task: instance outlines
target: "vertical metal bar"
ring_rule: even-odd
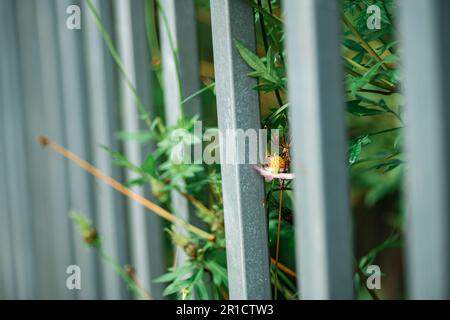
[[[6,182],[6,174],[7,168],[6,158],[2,155],[0,158],[0,179],[4,182],[0,184],[0,217],[1,221],[0,236],[0,277],[1,275],[0,284],[0,297],[3,299],[12,299],[16,298],[16,291],[15,276],[13,260],[12,229],[10,225],[10,211],[8,203],[9,202],[8,195],[8,185]],[[2,137],[0,140],[0,147],[4,151],[5,143]],[[3,94],[1,86],[0,87],[0,94]]]
[[[148,0],[142,0],[140,1],[132,1],[131,5],[133,21],[133,43],[136,65],[135,71],[136,81],[136,89],[145,106],[149,106],[148,111],[151,118],[154,119],[156,115],[156,108],[153,91],[154,85],[153,80],[153,76],[150,64],[152,60],[147,34],[142,30],[146,30],[146,23],[148,22],[146,16],[146,3],[152,3]],[[163,221],[159,216],[147,213],[146,221],[147,229],[147,235],[151,257],[149,262],[150,276],[152,279],[161,275],[166,272],[167,268],[165,256],[164,230]],[[162,293],[164,288],[164,284],[152,282],[148,284],[150,288],[150,293],[154,299],[163,299]],[[155,151],[156,147],[156,143],[152,141],[143,146],[143,154],[147,155]],[[149,186],[145,186],[144,191],[147,197],[155,202],[156,200],[151,191]],[[148,130],[143,122],[141,122],[141,127]]]
[[[55,298],[55,282],[51,276],[57,274],[54,265],[54,257],[52,253],[52,244],[51,233],[52,227],[49,207],[50,198],[48,194],[48,188],[41,187],[49,185],[49,171],[47,163],[48,156],[36,142],[36,137],[44,133],[45,127],[44,121],[45,117],[43,109],[43,93],[41,87],[41,65],[36,61],[40,61],[39,40],[36,34],[38,17],[36,13],[36,2],[16,1],[19,53],[19,58],[21,65],[22,90],[27,93],[23,95],[23,108],[24,120],[23,129],[25,133],[25,146],[27,150],[26,167],[28,174],[28,185],[30,192],[29,200],[34,243],[33,248],[35,252],[34,275],[36,279],[36,297],[44,299]]]
[[[286,38],[288,61],[289,95],[293,138],[293,167],[296,174],[295,193],[296,240],[300,295],[306,299],[347,299],[353,296],[353,260],[346,153],[347,147],[344,120],[343,74],[341,68],[340,41],[340,2],[327,0],[285,0]]]
[[[64,112],[61,108],[62,100],[61,89],[60,56],[58,50],[56,14],[55,2],[51,0],[43,0],[36,6],[37,22],[37,34],[39,41],[39,47],[40,59],[38,63],[41,65],[41,86],[43,97],[44,124],[45,128],[43,133],[51,137],[60,143],[65,144],[64,121]],[[55,286],[54,296],[67,299],[75,297],[75,292],[66,288],[66,268],[73,263],[72,235],[73,231],[68,215],[69,208],[68,203],[67,165],[56,153],[47,153],[46,162],[48,166],[48,181],[47,194],[48,198],[47,209],[51,215],[50,220],[52,244],[52,250],[55,272],[52,276]]]
[[[114,136],[116,129],[116,115],[114,95],[114,83],[112,77],[114,67],[111,57],[104,44],[99,30],[96,25],[93,15],[88,7],[87,2],[83,2],[82,9],[84,13],[83,32],[85,43],[85,53],[87,57],[86,67],[87,73],[88,96],[90,112],[90,127],[94,143],[92,147],[93,163],[108,175],[118,178],[118,170],[114,168],[109,154],[100,148],[102,144],[116,150],[118,149],[117,141],[115,141]],[[103,248],[112,258],[122,263],[126,260],[126,249],[124,241],[124,225],[125,220],[122,200],[119,195],[106,185],[98,183],[95,189],[95,194],[97,213],[97,224],[103,239]],[[125,295],[123,283],[119,277],[108,263],[101,261],[103,295],[104,299],[119,299]],[[92,1],[106,26],[111,18],[111,2]]]
[[[161,12],[159,19],[160,23],[161,47],[161,51],[163,62],[164,85],[165,89],[166,119],[169,125],[175,124],[181,115],[181,101],[185,98],[198,91],[200,78],[199,73],[198,48],[195,5],[194,1],[190,0],[160,0]],[[186,116],[192,116],[200,113],[200,99],[197,97],[192,99],[183,105]],[[179,70],[177,70],[177,61],[175,60],[174,51],[178,58],[178,62]],[[178,84],[180,80],[181,84],[181,94]]]
[[[450,134],[448,123],[450,119],[449,65],[450,47],[448,36],[450,29],[450,22],[448,18],[450,11],[450,2],[438,0],[426,1],[413,0],[400,2],[399,9],[402,51],[404,66],[406,101],[407,105],[405,109],[407,125],[406,131],[409,168],[407,181],[408,211],[407,236],[407,256],[409,297],[413,299],[450,299],[450,279],[449,275],[450,261],[450,205],[449,190],[450,172],[449,168],[450,156],[448,141]]]
[[[86,91],[83,85],[85,80],[82,40],[81,35],[82,30],[70,30],[64,26],[67,18],[66,9],[71,5],[80,5],[80,1],[63,0],[54,2],[57,9],[57,28],[60,57],[62,96],[62,105],[65,124],[64,128],[67,139],[66,147],[86,160],[89,154],[88,119],[88,113]],[[82,269],[82,290],[77,292],[80,299],[94,299],[99,297],[98,268],[95,251],[86,247],[78,233],[74,232],[75,259],[72,261]],[[68,174],[69,202],[70,209],[77,211],[93,220],[95,211],[93,204],[92,193],[93,180],[84,172],[76,166],[71,165],[67,166]]]
[[[227,259],[230,295],[230,299],[270,299],[271,293],[269,270],[268,242],[266,213],[263,207],[264,191],[263,180],[254,171],[249,164],[225,164],[225,155],[221,153],[221,165],[225,219],[227,252]],[[258,94],[254,89],[256,81],[248,76],[249,68],[241,58],[233,43],[234,38],[251,50],[255,51],[255,35],[253,10],[244,0],[211,0],[211,9],[218,112],[219,131],[224,132],[228,129],[252,129],[257,130],[261,127]],[[238,141],[227,141],[227,142],[238,146]]]
[[[148,214],[143,207],[134,200],[130,200],[128,204],[131,224],[132,261],[137,271],[137,275],[141,283],[145,286],[153,289],[152,279],[159,275],[154,272],[161,272],[163,257],[160,238],[162,227],[160,219],[152,219],[154,226],[150,229],[148,223],[150,218],[156,218]],[[145,56],[144,60],[136,61],[134,38],[141,34],[139,41],[146,43],[145,32],[145,23],[140,23],[141,29],[133,30],[133,25],[137,20],[144,21],[144,11],[143,1],[134,1],[132,5],[129,1],[117,0],[114,2],[116,17],[116,34],[118,41],[118,50],[123,63],[125,72],[134,87],[137,88],[136,75],[138,64],[147,66],[147,71],[150,64],[150,55]],[[120,89],[123,124],[123,129],[127,132],[138,132],[140,128],[140,123],[138,107],[131,89],[127,85],[126,80],[122,78]],[[136,141],[124,141],[125,154],[132,163],[139,164],[145,160],[142,153],[142,145]],[[138,178],[138,174],[127,170],[126,179],[130,180]],[[160,262],[156,270],[152,270],[150,262],[151,258]],[[134,192],[144,195],[144,187],[133,187]],[[155,287],[153,293],[161,298],[161,287],[158,292]],[[140,6],[140,11],[134,11],[132,16],[132,6]],[[149,85],[147,90],[152,89]]]
[[[39,3],[21,1],[16,3],[18,16],[19,50],[21,65],[21,76],[23,87],[23,100],[25,123],[22,127],[25,131],[25,143],[27,150],[26,162],[29,180],[31,218],[34,230],[33,235],[33,246],[36,252],[33,268],[36,279],[36,295],[42,298],[63,298],[68,299],[74,297],[73,291],[67,290],[65,283],[66,279],[66,267],[72,263],[71,230],[70,223],[67,217],[66,176],[65,165],[57,155],[43,152],[36,142],[36,137],[42,134],[48,134],[63,143],[64,139],[62,114],[60,108],[59,71],[55,67],[59,58],[56,48],[57,44],[55,29],[55,9],[50,1],[43,1]]]
[[[4,122],[0,126],[5,145],[1,148],[5,161],[6,169],[6,176],[2,183],[6,186],[9,206],[8,210],[11,221],[11,235],[10,240],[14,244],[12,260],[14,263],[17,299],[34,298],[34,282],[32,277],[33,269],[33,245],[30,219],[31,221],[29,202],[23,200],[28,198],[28,191],[25,164],[25,157],[21,92],[20,91],[21,86],[19,76],[20,67],[18,59],[15,13],[15,7],[12,1],[1,1],[0,10],[2,15],[0,22],[0,44],[2,51],[0,58],[1,79],[0,84],[3,93],[0,98],[0,122]]]
[[[165,111],[166,123],[169,125],[175,125],[178,120],[182,115],[181,111],[183,107],[186,116],[190,117],[197,114],[200,115],[200,101],[198,97],[192,99],[182,106],[180,101],[199,90],[199,68],[196,27],[195,4],[193,0],[161,0],[159,20],[161,44],[161,53],[163,61],[163,67]],[[185,220],[189,220],[189,214],[190,208],[187,200],[175,191],[171,193],[171,202],[174,212]],[[182,263],[186,257],[183,253],[178,258],[178,263]]]
[[[0,299],[14,299],[16,295],[16,290],[13,260],[12,235],[12,229],[10,225],[9,193],[8,189],[9,185],[7,181],[7,172],[8,168],[7,163],[6,152],[0,152],[0,208],[0,271]],[[6,21],[3,15],[11,14],[11,12],[7,12],[3,5],[7,2],[2,2],[0,5],[0,27],[3,31],[5,27],[1,22]],[[3,77],[0,76],[0,98],[8,94],[4,91],[3,84]],[[6,142],[2,133],[0,136],[0,150],[6,150]],[[0,46],[2,47],[7,44],[4,33],[0,33]],[[8,58],[3,49],[0,53],[0,65],[2,66],[4,60]],[[2,113],[2,109],[6,105],[0,100],[0,118]]]

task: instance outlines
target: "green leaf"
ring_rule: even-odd
[[[175,272],[170,272],[165,274],[153,280],[153,282],[157,283],[161,283],[170,282],[176,279],[177,277],[177,273]]]
[[[352,114],[356,116],[374,116],[382,114],[384,114],[386,111],[370,108],[363,106],[359,105],[361,102],[361,100],[354,100],[347,102],[347,111]]]
[[[349,150],[349,164],[353,164],[359,159],[362,149],[363,146],[368,144],[372,142],[371,141],[368,135],[364,135],[351,140]]]
[[[209,296],[208,291],[204,282],[203,279],[201,279],[193,284],[197,295],[199,299],[204,300],[209,300]]]
[[[121,131],[116,133],[116,138],[120,140],[126,141],[133,140],[131,141],[136,141],[140,143],[145,143],[153,139],[155,135],[150,131],[130,132]]]
[[[154,154],[149,154],[145,161],[144,162],[141,167],[141,170],[149,174],[153,177],[156,177],[156,158]]]
[[[170,295],[175,293],[179,293],[182,289],[186,289],[190,290],[190,289],[192,285],[192,278],[189,278],[184,280],[178,281],[176,281],[167,286],[163,292],[164,297],[165,296]]]
[[[375,165],[370,169],[375,169],[379,170],[380,169],[384,169],[383,172],[386,173],[396,168],[400,165],[404,163],[404,161],[399,159],[391,159],[391,160]]]
[[[135,178],[137,179],[132,179],[126,182],[125,185],[125,186],[129,188],[135,186],[141,186],[145,184],[146,182],[146,180],[142,178]]]
[[[217,263],[213,261],[209,261],[207,264],[208,267],[211,271],[213,275],[213,281],[215,285],[220,286],[222,282],[223,283],[227,286],[228,286],[228,277],[226,268],[223,267]]]
[[[402,242],[398,235],[392,235],[385,240],[380,244],[371,250],[364,256],[359,260],[358,264],[361,269],[363,269],[369,265],[371,265],[374,261],[378,255],[386,249],[391,248],[401,247],[402,246]]]
[[[255,71],[249,73],[248,75],[254,77],[260,77],[270,82],[275,83],[280,83],[281,81],[272,67],[267,67],[261,59],[254,53],[248,49],[242,44],[238,41],[234,39],[234,43],[244,61]],[[270,57],[272,57],[271,51],[269,51]]]
[[[123,154],[118,151],[115,151],[111,149],[106,146],[102,145],[101,147],[105,150],[114,158],[113,163],[118,166],[126,168],[136,172],[139,172],[139,168],[137,167],[126,158]]]

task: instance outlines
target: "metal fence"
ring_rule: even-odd
[[[83,246],[67,217],[67,211],[74,209],[88,215],[98,225],[108,252],[121,263],[130,262],[137,267],[139,277],[155,298],[161,298],[162,287],[150,281],[165,271],[162,223],[158,217],[146,214],[140,206],[125,199],[56,155],[42,151],[36,141],[38,135],[47,134],[118,180],[134,177],[112,165],[110,157],[98,145],[121,149],[133,161],[141,161],[144,153],[151,151],[131,142],[120,145],[113,135],[117,130],[137,131],[139,123],[132,94],[118,72],[84,0],[0,0],[0,298],[114,299],[131,297],[124,285],[111,268]],[[302,299],[353,298],[352,231],[348,185],[340,44],[340,2],[331,0],[284,0],[291,117],[294,137],[295,206],[298,282]],[[450,2],[442,0],[401,0],[399,5],[400,37],[403,47],[407,124],[408,178],[407,272],[409,298],[450,298],[450,229],[448,120],[450,55],[449,23]],[[263,205],[263,182],[248,165],[223,165],[222,170],[230,298],[235,299],[267,299],[271,298],[267,229]],[[256,81],[246,76],[249,70],[233,46],[233,38],[255,51],[254,11],[245,0],[211,0],[211,11],[219,129],[260,128],[259,97],[253,89]],[[161,0],[172,36],[160,28],[166,92],[166,115],[169,123],[175,123],[178,113],[175,61],[169,46],[177,46],[184,96],[199,89],[198,59],[194,1],[188,0]],[[95,0],[94,4],[117,46],[126,71],[146,105],[154,112],[150,70],[141,67],[150,61],[151,53],[146,45],[144,0]],[[71,291],[65,287],[66,267],[73,264],[79,265],[83,271],[83,289]],[[66,9],[71,3],[82,7],[82,29],[76,32],[65,27]],[[174,206],[184,217],[189,218],[189,207],[184,200],[174,197]],[[192,99],[187,107],[189,114],[200,114],[199,100]],[[137,193],[150,197],[149,190],[137,188]]]

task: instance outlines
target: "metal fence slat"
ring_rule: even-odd
[[[26,157],[24,145],[24,140],[22,106],[20,87],[18,51],[16,35],[16,22],[15,15],[11,14],[14,10],[13,1],[2,1],[0,10],[4,15],[0,21],[4,24],[0,29],[0,47],[2,47],[1,64],[1,86],[4,93],[1,97],[0,120],[4,122],[0,127],[4,130],[1,134],[5,140],[5,146],[1,149],[5,160],[6,170],[6,179],[1,181],[8,187],[9,208],[11,235],[10,240],[14,245],[13,258],[15,273],[15,284],[18,299],[34,298],[33,263],[33,244],[30,220],[30,209],[29,202],[23,200],[28,198],[27,170],[24,170]]]
[[[227,259],[230,299],[270,299],[271,295],[269,268],[268,242],[266,212],[263,206],[264,196],[264,188],[263,179],[259,177],[249,164],[224,164],[225,155],[221,153],[221,165],[225,222],[227,250]],[[255,80],[247,76],[250,70],[239,54],[233,43],[234,38],[251,50],[255,51],[255,34],[253,9],[244,0],[211,0],[211,12],[216,83],[216,90],[219,128],[223,133],[227,129],[252,129],[257,130],[261,127],[258,94],[253,88],[257,85]],[[238,140],[225,143],[238,145]]]
[[[296,174],[295,187],[295,214],[298,281],[302,299],[330,299],[353,298],[353,258],[346,153],[347,149],[344,119],[343,74],[341,70],[340,37],[340,2],[327,0],[285,0],[286,38],[287,49],[290,109],[290,121],[293,134],[293,167]]]
[[[85,47],[88,93],[90,116],[89,122],[93,144],[92,149],[93,163],[106,174],[120,180],[118,169],[113,166],[111,156],[99,146],[103,145],[118,151],[118,144],[114,136],[117,129],[117,111],[115,107],[115,100],[113,75],[115,71],[115,66],[100,34],[86,0],[83,4],[82,11],[86,13],[84,17],[83,28]],[[125,217],[123,198],[108,186],[100,182],[96,182],[95,193],[97,216],[97,225],[103,240],[103,248],[110,256],[121,264],[127,262],[127,254],[124,235]],[[102,261],[101,266],[103,298],[108,299],[120,299],[128,295],[122,281],[108,262]],[[107,28],[111,19],[111,1],[94,1],[92,1]]]
[[[57,15],[57,22],[60,27],[57,28],[61,61],[61,68],[62,104],[65,124],[64,128],[67,141],[66,145],[68,149],[85,159],[88,159],[89,150],[88,121],[88,113],[86,91],[83,85],[85,77],[81,32],[77,30],[71,30],[65,27],[67,17],[66,8],[72,5],[81,3],[68,0],[56,1]],[[94,299],[99,298],[99,277],[95,251],[87,248],[78,232],[74,232],[73,237],[75,256],[73,263],[79,266],[82,272],[82,290],[78,291],[78,297],[82,299]],[[94,220],[95,209],[93,205],[92,186],[93,180],[79,168],[69,163],[68,168],[69,208]]]
[[[140,282],[147,288],[151,288],[153,298],[162,298],[161,286],[152,284],[152,279],[162,274],[163,263],[162,242],[159,238],[163,236],[162,231],[162,225],[160,219],[147,212],[142,205],[133,200],[128,201],[131,227],[132,260]],[[145,59],[136,62],[135,50],[140,48],[135,46],[134,33],[145,31],[143,1],[134,1],[132,2],[116,0],[115,4],[116,22],[116,33],[118,41],[118,48],[127,76],[137,90],[137,68],[149,70],[150,56],[141,56]],[[121,103],[123,122],[123,129],[127,132],[138,132],[141,126],[139,116],[138,107],[132,92],[122,77],[120,90],[121,94]],[[144,160],[141,142],[133,141],[125,141],[125,154],[132,163],[141,164]],[[127,172],[127,180],[138,179],[138,173]],[[144,196],[144,187],[133,187],[133,191]],[[140,24],[141,30],[133,30],[133,26],[139,19],[142,23]],[[132,16],[132,6],[139,6],[140,11],[135,10]],[[137,40],[146,43],[145,36]],[[151,258],[155,260],[152,266],[150,262]],[[149,85],[145,90],[152,90]],[[152,225],[148,225],[151,217],[151,218]]]
[[[69,206],[67,177],[67,165],[57,154],[46,152],[46,163],[48,167],[48,184],[45,189],[48,194],[49,200],[46,205],[46,209],[50,212],[50,220],[52,252],[52,257],[54,261],[54,273],[52,278],[55,283],[54,296],[69,299],[75,297],[75,291],[67,290],[66,283],[66,268],[73,263],[73,256],[72,238],[73,230],[68,216]],[[41,134],[46,134],[60,143],[65,144],[64,121],[64,111],[61,107],[61,71],[59,63],[54,63],[60,61],[56,31],[56,2],[49,0],[44,0],[37,5],[37,34],[39,41],[38,49],[40,53],[41,77],[41,88],[43,96],[44,130]],[[57,241],[53,241],[56,237]]]
[[[146,14],[146,4],[149,0],[142,0],[140,1],[132,1],[131,5],[133,20],[133,37],[136,66],[136,89],[145,106],[149,106],[147,111],[153,120],[156,116],[156,103],[154,97],[154,81],[155,76],[152,72],[150,65],[152,58],[147,35],[143,30],[146,30],[146,25],[147,21]],[[153,214],[147,212],[146,223],[149,242],[151,258],[149,262],[151,277],[152,279],[165,273],[167,269],[165,254],[165,242],[164,221],[159,217]],[[155,299],[163,299],[163,294],[164,284],[161,283],[149,282],[151,296]],[[156,151],[156,144],[153,140],[143,146],[144,157]],[[153,195],[149,185],[143,188],[146,196],[153,201],[158,200]],[[148,130],[145,124],[141,121],[141,128]]]
[[[6,183],[0,183],[0,218],[2,229],[0,233],[0,299],[14,299],[16,288],[14,281],[15,277],[14,273],[13,258],[12,238],[10,233],[12,228],[10,226],[9,219],[8,192]],[[6,181],[6,172],[7,168],[6,164],[6,160],[3,154],[0,158],[0,177],[1,181]],[[4,143],[3,138],[0,138],[0,148],[4,149]],[[3,93],[0,85],[0,94]]]
[[[9,185],[7,181],[8,164],[6,151],[7,139],[2,130],[0,133],[0,160],[0,225],[1,228],[0,233],[0,299],[12,299],[16,298],[16,289],[13,252],[13,234],[10,222],[10,215],[11,211],[9,207]],[[0,128],[4,128],[3,119],[3,109],[7,108],[8,104],[3,101],[7,94],[2,75],[3,73],[3,66],[8,64],[9,56],[3,48],[7,48],[8,44],[6,32],[7,28],[7,16],[10,15],[10,10],[11,1],[4,1],[0,3],[0,46],[2,49],[0,52],[0,66],[2,73],[0,76]]]
[[[40,60],[39,39],[36,35],[38,15],[35,2],[16,1],[17,30],[19,49],[19,58],[21,65],[20,69],[22,82],[22,91],[28,93],[22,96],[24,121],[23,125],[25,145],[27,152],[25,171],[27,169],[28,181],[31,219],[30,223],[33,229],[33,249],[35,253],[34,272],[36,288],[36,297],[50,299],[55,297],[55,282],[51,275],[58,274],[54,268],[54,259],[52,254],[51,223],[51,213],[48,208],[50,201],[47,187],[43,188],[49,184],[47,160],[48,156],[36,142],[36,138],[45,132],[43,104],[43,91],[41,87],[41,69]]]
[[[199,90],[199,67],[196,28],[195,3],[191,0],[162,0],[158,2],[160,6],[159,15],[159,25],[161,48],[164,93],[165,109],[165,116],[167,125],[172,126],[176,124],[178,120],[182,115],[181,108],[181,101],[185,98]],[[188,201],[181,195],[175,191],[171,193],[171,202],[174,213],[186,220],[190,220],[190,207]],[[197,96],[185,104],[183,106],[186,116],[190,117],[197,114],[200,115],[200,101]],[[187,258],[183,251],[177,254],[178,264],[180,264]]]
[[[400,37],[402,49],[401,55],[404,67],[406,104],[405,112],[406,118],[406,146],[408,158],[407,182],[406,186],[408,199],[407,222],[407,275],[410,299],[450,299],[450,293],[450,235],[448,231],[450,224],[450,213],[449,190],[450,172],[449,168],[450,154],[448,141],[450,134],[448,123],[450,119],[449,107],[450,103],[449,78],[450,66],[448,58],[450,54],[450,45],[448,38],[450,27],[448,16],[450,12],[450,2],[437,0],[427,1],[412,0],[399,2]]]

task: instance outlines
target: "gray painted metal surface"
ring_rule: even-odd
[[[56,21],[60,27],[56,28],[58,48],[60,55],[62,101],[60,107],[64,110],[63,117],[67,148],[82,158],[89,160],[89,150],[90,140],[88,122],[87,91],[84,85],[85,80],[82,37],[82,31],[72,30],[65,27],[67,15],[66,8],[74,4],[80,5],[79,1],[64,0],[54,2],[57,10]],[[93,180],[87,173],[69,162],[67,168],[69,208],[86,216],[91,220],[95,222],[95,210],[93,198]],[[97,258],[97,253],[86,246],[78,232],[73,232],[73,241],[75,252],[72,264],[78,265],[82,271],[82,290],[76,292],[80,299],[94,299],[99,297],[99,276]],[[74,224],[71,228],[75,230],[76,226]],[[64,162],[61,157],[59,161]]]
[[[199,87],[199,67],[197,43],[195,7],[193,0],[160,0],[159,24],[163,73],[163,78],[166,122],[168,126],[175,125],[177,121],[183,114],[182,108],[186,116],[200,115],[200,101],[198,97],[192,99],[182,106],[181,103],[183,99],[198,91]],[[171,202],[174,213],[186,220],[190,220],[190,207],[188,201],[181,195],[175,191],[171,193]],[[178,263],[182,263],[186,258],[184,252],[177,252]]]
[[[263,179],[247,164],[238,165],[224,164],[225,155],[221,153],[222,165],[221,165],[227,248],[227,259],[230,295],[230,299],[270,299],[271,295],[266,212],[263,207],[264,193]],[[253,10],[245,1],[237,0],[211,0],[211,7],[218,115],[219,125],[219,130],[234,129],[260,129],[260,121],[258,93],[253,89],[257,82],[248,76],[249,68],[241,58],[233,43],[234,38],[251,50],[255,51],[255,35]],[[237,146],[239,141],[226,141]]]
[[[41,150],[45,155],[44,160],[48,171],[45,179],[48,183],[46,188],[39,188],[48,200],[45,204],[45,209],[49,214],[49,223],[46,227],[51,247],[51,258],[53,262],[53,281],[55,296],[69,299],[74,297],[75,292],[66,289],[66,268],[73,263],[73,243],[70,236],[74,230],[68,217],[69,207],[68,189],[67,164],[59,155]],[[56,11],[55,2],[51,0],[43,0],[36,5],[37,27],[35,31],[38,39],[39,63],[41,67],[41,74],[40,89],[42,90],[41,111],[45,115],[43,132],[38,133],[47,135],[63,145],[66,143],[64,112],[61,107],[62,102],[61,85],[61,73],[59,61],[61,57],[58,48],[56,21]],[[33,143],[36,143],[37,134],[33,139]],[[42,20],[43,15],[48,17]],[[55,237],[59,241],[54,241]]]
[[[288,69],[291,121],[293,136],[293,167],[296,174],[295,187],[295,208],[297,260],[298,281],[301,297],[307,299],[347,299],[353,297],[353,259],[346,152],[347,148],[344,121],[343,74],[341,70],[340,37],[340,1],[318,0],[285,0],[286,40],[288,59]]]
[[[153,95],[153,77],[150,66],[151,54],[146,33],[142,31],[146,29],[145,6],[145,0],[131,2],[133,33],[133,43],[136,66],[135,71],[137,93],[147,108],[147,111],[153,120],[156,115],[156,107]],[[149,263],[150,275],[152,279],[165,273],[168,267],[165,262],[164,253],[164,240],[166,235],[163,229],[163,220],[154,214],[147,212],[146,221],[148,242],[149,240],[150,259]],[[163,299],[162,293],[164,288],[164,284],[151,282],[146,284],[150,287],[150,293],[154,299]],[[143,146],[143,153],[145,157],[154,151],[156,147],[155,142],[151,141]],[[145,196],[151,200],[156,201],[155,197],[152,194],[149,186],[144,188]],[[148,129],[142,121],[140,123],[141,129]]]
[[[154,215],[148,211],[140,204],[135,201],[130,199],[128,202],[128,210],[131,228],[130,233],[132,249],[132,257],[133,265],[136,269],[136,273],[139,280],[148,291],[152,283],[152,279],[161,274],[163,257],[160,237],[163,236],[160,231],[162,227],[159,219],[153,219],[154,226],[148,226],[149,218]],[[132,5],[129,1],[114,0],[116,18],[115,22],[116,26],[116,34],[118,41],[118,50],[122,60],[126,74],[135,88],[136,86],[136,70],[145,66],[149,69],[150,59],[149,55],[143,57],[147,58],[140,61],[135,61],[135,46],[133,34],[139,30],[133,30],[133,20],[144,20],[143,1],[133,1],[134,6],[140,5],[141,11],[139,12],[135,11],[132,17]],[[141,128],[138,107],[132,92],[123,78],[122,79],[120,88],[121,98],[121,103],[123,122],[123,130],[127,132],[138,132]],[[124,141],[125,154],[130,161],[135,164],[139,164],[143,163],[144,159],[142,147],[138,141]],[[130,181],[139,177],[138,173],[128,171],[125,178]],[[133,191],[143,196],[144,192],[144,187],[132,187]],[[151,269],[150,260],[160,261],[160,265],[155,266],[156,270]],[[162,293],[159,286],[159,291],[154,290],[155,297],[161,297]],[[145,28],[145,24],[141,23],[141,27]],[[145,38],[139,40],[145,43]],[[149,86],[146,90],[151,90]]]
[[[114,136],[117,130],[118,112],[116,106],[115,85],[115,66],[110,54],[105,45],[86,2],[83,2],[82,10],[86,13],[83,24],[83,32],[85,44],[86,68],[88,91],[88,104],[90,112],[89,123],[93,144],[91,150],[94,164],[106,174],[120,180],[119,172],[112,162],[111,156],[99,146],[104,145],[114,150],[118,150],[119,146]],[[103,246],[106,252],[114,259],[123,264],[128,262],[125,241],[125,220],[124,199],[108,186],[97,180],[94,193],[97,213],[97,224],[103,239]],[[101,263],[102,285],[102,297],[106,299],[118,299],[128,296],[122,281],[110,265],[103,261]],[[109,27],[111,22],[111,1],[93,1],[104,23]],[[110,34],[112,30],[108,29]]]
[[[407,213],[407,258],[409,297],[413,299],[450,299],[450,236],[449,232],[450,220],[450,193],[449,144],[450,130],[448,125],[450,118],[449,64],[450,48],[448,37],[450,30],[450,22],[448,18],[450,11],[450,2],[437,0],[429,1],[401,1],[399,7],[402,53],[404,64],[406,103],[405,113],[406,115],[407,151],[409,162],[407,181],[408,208]]]
[[[14,278],[15,298],[24,299],[34,298],[33,257],[33,244],[30,220],[30,203],[26,200],[28,196],[27,173],[24,169],[26,154],[24,144],[24,134],[22,128],[23,119],[22,110],[22,102],[20,90],[20,67],[18,59],[18,49],[16,35],[16,17],[10,14],[14,8],[14,3],[8,0],[0,3],[0,12],[2,13],[0,31],[0,45],[2,49],[0,57],[0,89],[2,93],[0,97],[0,133],[4,141],[1,151],[5,167],[4,176],[2,182],[6,188],[5,194],[8,198],[3,205],[4,212],[7,216],[4,221],[9,227],[6,234],[9,239],[5,239],[6,252],[14,253],[9,260],[4,262],[10,266],[9,261],[13,265],[15,276],[5,280],[8,282]]]
[[[7,175],[9,168],[7,156],[7,144],[11,146],[11,142],[8,143],[7,139],[3,131],[4,123],[4,118],[3,114],[6,112],[7,104],[4,97],[8,97],[5,79],[10,73],[3,70],[0,76],[0,151],[0,182],[0,225],[1,229],[0,236],[0,298],[13,299],[17,297],[17,287],[15,278],[14,261],[13,232],[10,221],[11,210],[9,204],[10,186],[8,182]],[[8,16],[11,11],[12,1],[4,1],[0,3],[0,48],[6,48],[8,41],[8,30],[7,28]],[[9,62],[10,56],[10,50],[0,50],[0,66],[1,70],[9,65],[15,66]]]
[[[19,53],[18,57],[21,65],[20,71],[22,91],[27,93],[22,96],[24,118],[22,126],[24,132],[25,146],[27,151],[26,162],[26,167],[28,178],[28,185],[30,192],[28,199],[31,210],[31,218],[29,222],[33,229],[33,249],[35,253],[34,272],[36,291],[36,297],[49,299],[55,297],[55,286],[52,280],[52,274],[57,274],[53,266],[54,262],[52,255],[52,243],[50,238],[52,227],[48,205],[50,198],[47,193],[48,177],[47,155],[36,142],[36,137],[45,132],[43,105],[43,93],[41,89],[41,67],[39,61],[40,57],[39,40],[36,34],[37,24],[36,3],[19,1],[16,5],[15,13],[9,12],[17,16],[17,28]],[[47,188],[42,188],[43,184]]]

